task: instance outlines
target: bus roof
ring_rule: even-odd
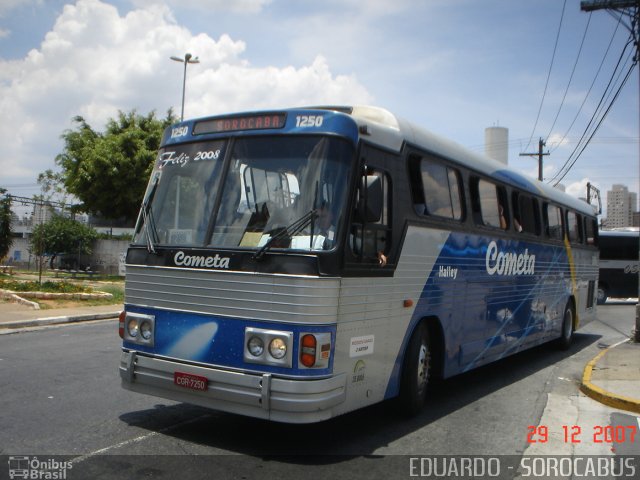
[[[350,118],[355,124],[350,122],[334,123],[332,128],[338,128],[342,134],[347,134],[356,142],[358,134],[369,142],[386,149],[400,153],[406,144],[436,155],[530,193],[541,196],[559,204],[567,206],[587,215],[596,215],[597,209],[584,200],[573,197],[545,183],[522,174],[507,165],[471,151],[454,142],[437,135],[382,108],[374,106],[354,105],[356,106],[311,106],[248,112],[186,120],[166,129],[162,143],[164,145],[194,140],[195,136],[210,137],[221,135],[235,135],[248,133],[259,134],[284,127],[287,123],[285,113],[302,112],[307,116],[316,111],[329,111],[334,113],[333,120]],[[215,126],[232,122],[234,118],[239,124],[237,128],[219,129]],[[297,131],[290,121],[286,131]],[[261,124],[258,129],[257,122],[262,119],[271,120]],[[243,118],[248,125],[246,132],[242,125]],[[251,120],[256,120],[256,125],[251,126]]]
[[[545,183],[522,174],[510,167],[490,158],[471,151],[454,142],[433,133],[382,108],[370,106],[353,106],[351,107],[317,107],[323,109],[335,110],[349,114],[366,134],[368,141],[399,153],[406,143],[455,162],[463,166],[495,178],[510,185],[570,207],[585,214],[596,215],[596,207],[589,204],[584,200],[573,197]]]

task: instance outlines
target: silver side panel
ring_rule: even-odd
[[[256,320],[321,324],[337,322],[340,279],[281,275],[271,275],[190,269],[148,267],[127,265],[127,281],[125,295],[125,303],[164,309]]]
[[[347,372],[347,400],[339,409],[345,412],[383,401],[395,362],[424,286],[448,236],[448,232],[412,227],[408,229],[403,249],[394,277],[364,278],[342,278],[340,294],[334,372]],[[369,341],[373,338],[373,350],[361,355],[357,352],[352,344],[362,337]],[[405,306],[404,300],[413,300],[413,305]]]

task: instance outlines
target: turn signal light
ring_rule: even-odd
[[[126,313],[127,312],[123,311],[119,314],[119,335],[122,340],[124,337],[124,329]]]
[[[306,367],[310,368],[315,365],[316,358],[316,354],[317,342],[315,336],[311,334],[307,334],[302,337],[301,344],[301,351],[300,360],[302,364]]]

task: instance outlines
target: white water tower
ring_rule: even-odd
[[[508,164],[508,128],[495,126],[493,127],[489,127],[485,129],[485,155],[506,165]]]

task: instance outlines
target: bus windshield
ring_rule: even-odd
[[[339,138],[316,136],[274,136],[200,142],[165,147],[160,150],[145,197],[134,243],[149,245],[151,250],[158,245],[260,249],[327,250],[334,248],[339,237],[337,227],[341,225],[354,148]]]

